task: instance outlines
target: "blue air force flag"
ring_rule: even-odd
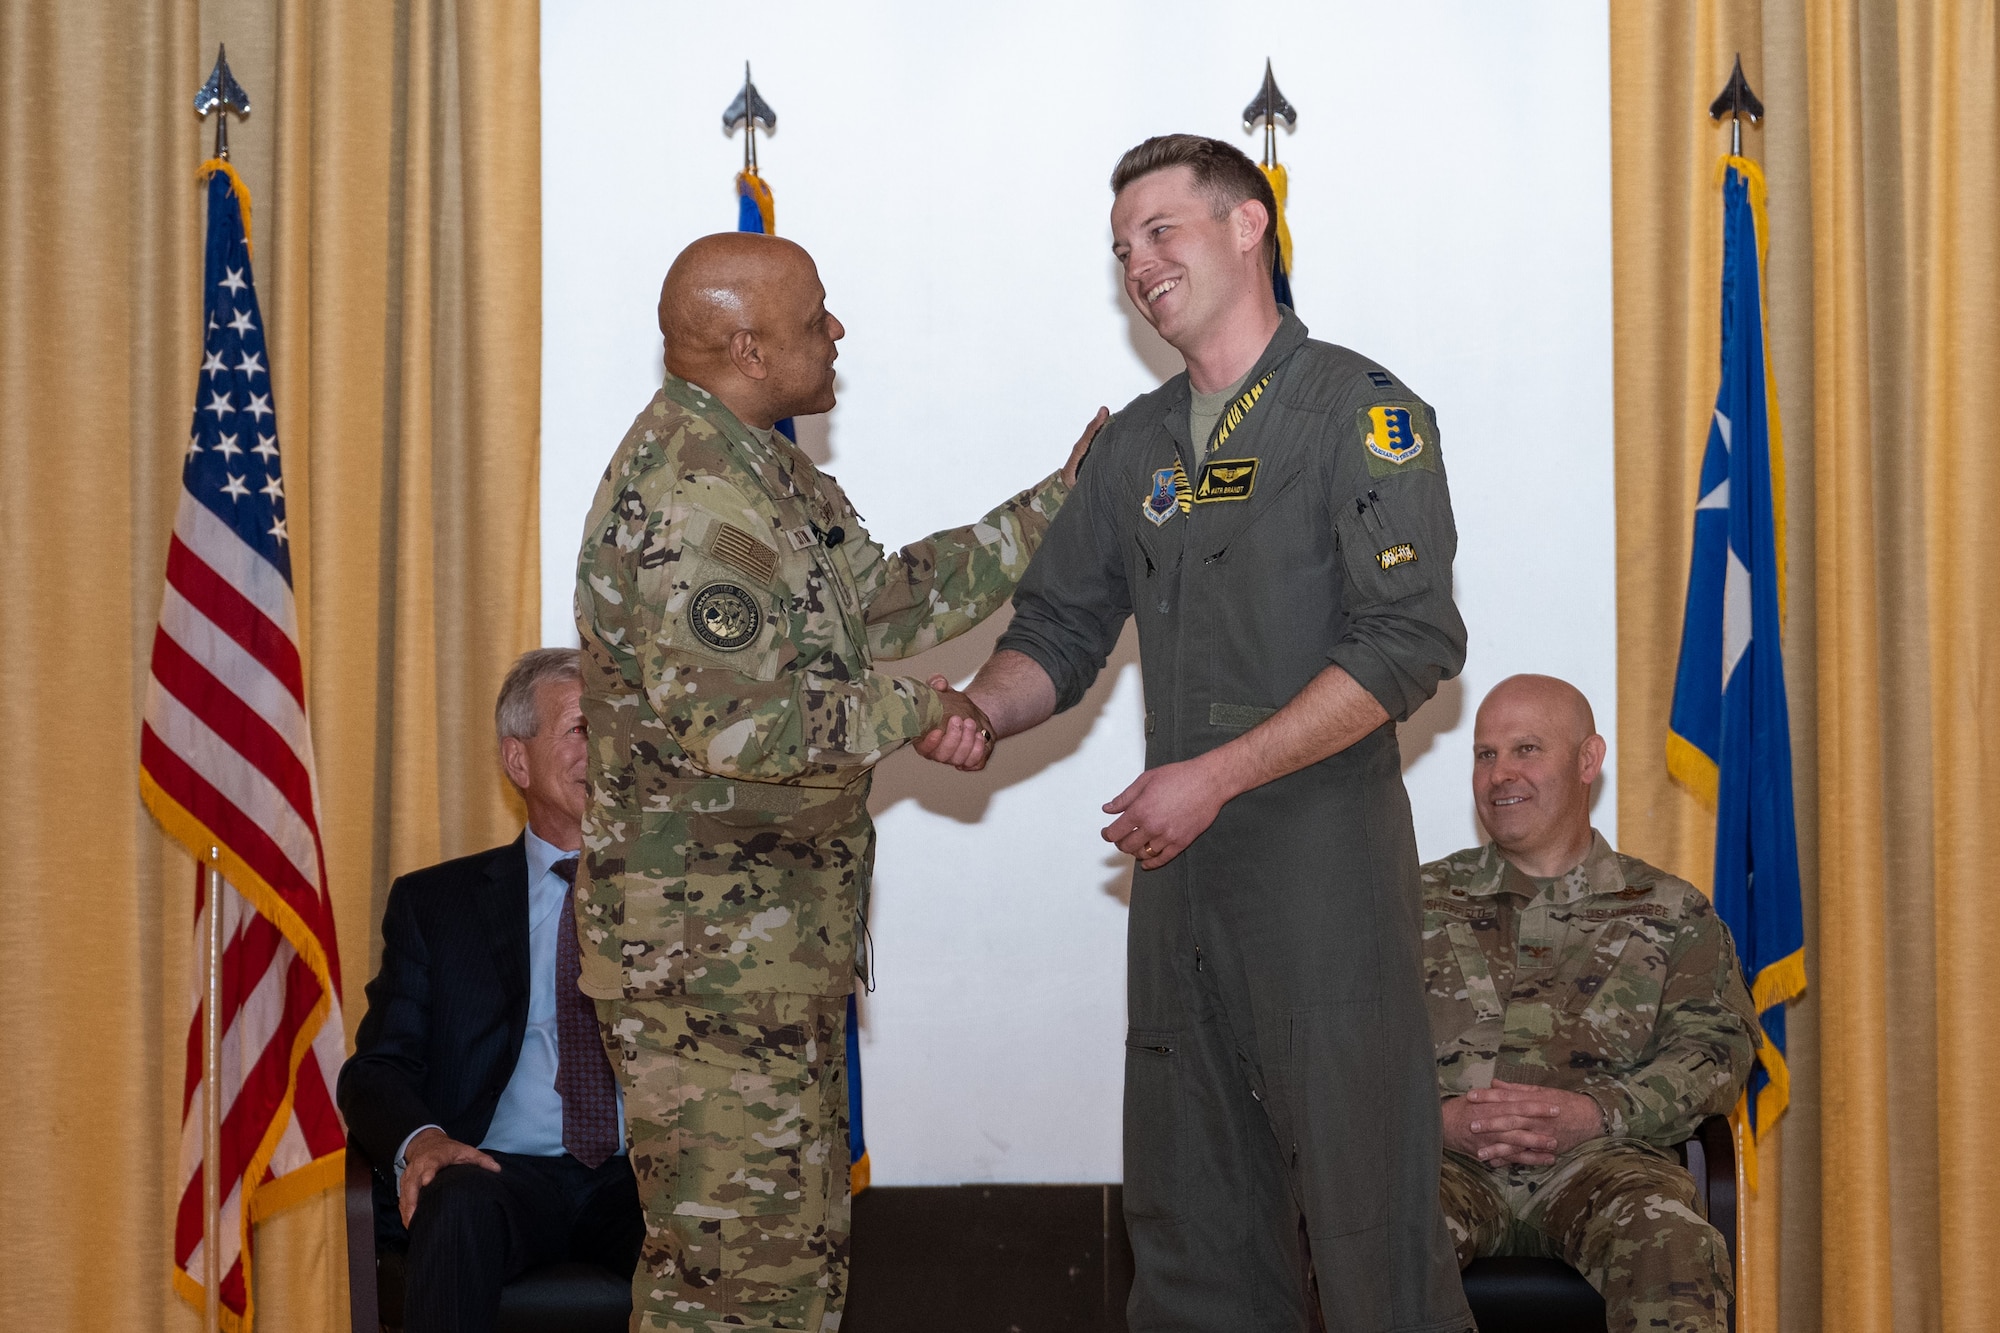
[[[1788,712],[1782,650],[1784,480],[1778,407],[1765,344],[1761,299],[1765,188],[1758,165],[1733,155],[1723,162],[1724,246],[1720,383],[1701,468],[1684,623],[1667,746],[1671,774],[1717,814],[1713,903],[1734,936],[1763,1026],[1747,1112],[1752,1135],[1775,1120],[1789,1100],[1784,1003],[1805,991],[1805,975]]]

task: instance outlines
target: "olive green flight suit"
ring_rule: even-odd
[[[1471,1326],[1438,1200],[1441,1133],[1420,972],[1418,860],[1393,721],[1338,754],[1235,799],[1188,849],[1159,871],[1135,871],[1129,932],[1124,1201],[1138,1270],[1128,1313],[1134,1331],[1292,1332],[1309,1320],[1298,1238],[1302,1217],[1329,1330],[1461,1330]],[[1096,439],[1080,481],[1015,594],[1016,616],[999,646],[1028,654],[1050,674],[1061,707],[1073,706],[1102,667],[1128,615],[1138,618],[1151,768],[1192,758],[1241,734],[1284,705],[1330,664],[1344,668],[1397,719],[1405,719],[1463,664],[1466,632],[1450,596],[1455,534],[1433,413],[1390,373],[1355,353],[1315,341],[1289,309],[1235,404],[1222,414],[1215,451],[1187,439],[1190,393],[1185,373],[1126,406]]]

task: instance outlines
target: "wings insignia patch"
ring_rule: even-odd
[[[1196,504],[1249,499],[1253,492],[1258,461],[1255,457],[1207,462],[1201,467],[1194,490],[1194,500]]]

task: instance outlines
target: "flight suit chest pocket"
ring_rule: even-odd
[[[1428,551],[1429,537],[1403,512],[1392,483],[1370,489],[1335,505],[1334,523],[1346,573],[1365,604],[1385,604],[1428,591],[1433,565],[1442,559],[1444,552]]]

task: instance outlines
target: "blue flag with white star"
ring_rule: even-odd
[[[1785,1003],[1803,993],[1806,982],[1788,714],[1782,647],[1784,478],[1778,408],[1765,342],[1761,298],[1765,179],[1755,163],[1733,155],[1723,164],[1724,252],[1720,383],[1700,476],[1684,623],[1667,748],[1671,774],[1717,813],[1712,901],[1734,937],[1763,1027],[1746,1112],[1752,1134],[1774,1122],[1788,1104]]]

